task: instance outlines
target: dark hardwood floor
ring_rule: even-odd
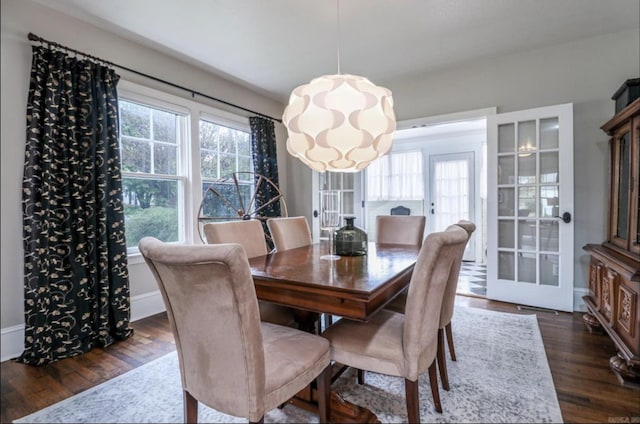
[[[582,323],[582,314],[537,312],[537,315],[564,421],[579,423],[616,423],[640,423],[640,391],[622,387],[608,367],[608,360],[616,352],[613,344],[606,335],[590,334]],[[119,342],[106,349],[95,349],[86,354],[41,367],[34,367],[10,361],[3,362],[0,366],[1,382],[1,423],[7,423],[106,381],[172,351],[175,347],[166,315],[160,314],[133,322],[134,336],[126,341]],[[471,297],[458,296],[457,305],[514,313],[532,313],[532,311],[518,311],[515,305]]]

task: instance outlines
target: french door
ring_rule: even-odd
[[[573,312],[573,271],[574,267],[573,220],[573,104],[559,105],[488,116],[487,215],[488,228],[487,241],[487,298],[538,307]]]
[[[469,220],[474,220],[475,214],[475,203],[473,187],[475,187],[474,152],[465,152],[461,153],[429,155],[429,164],[430,198],[429,202],[430,220],[430,232],[444,231],[448,226],[462,219]],[[475,260],[475,241],[470,241],[467,245],[463,260]]]
[[[352,173],[327,172],[321,173],[314,171],[312,189],[314,194],[312,200],[313,218],[311,225],[313,240],[328,239],[329,235],[327,231],[320,228],[320,221],[318,217],[318,212],[320,205],[320,190],[338,190],[341,194],[341,212],[340,210],[341,222],[340,227],[347,224],[343,218],[348,216],[352,216],[356,218],[355,225],[359,227],[364,227],[363,222],[362,185],[362,172]]]

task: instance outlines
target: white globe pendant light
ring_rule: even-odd
[[[283,123],[288,130],[287,148],[288,152],[316,171],[357,172],[365,168],[376,159],[391,150],[393,134],[396,128],[396,122],[391,91],[386,88],[374,85],[365,77],[339,73],[339,48],[338,46],[338,74],[321,76],[293,90],[283,116]],[[338,28],[339,26],[339,5],[338,7]]]

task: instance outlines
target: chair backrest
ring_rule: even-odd
[[[271,218],[267,220],[267,225],[271,235],[276,251],[282,251],[312,244],[312,240],[311,231],[308,223],[306,217],[302,216],[293,217]]]
[[[451,268],[443,299],[439,324],[439,328],[444,328],[452,320],[459,275],[463,256],[466,247],[472,235],[476,228],[476,226],[473,222],[465,220],[461,220],[447,229],[456,226],[464,229],[467,235],[467,239],[465,243],[459,247],[453,262]]]
[[[426,217],[421,215],[412,216],[380,215],[376,217],[376,242],[381,243],[422,245],[424,235],[424,231],[426,223]]]
[[[247,257],[252,258],[258,256],[266,255],[268,250],[262,225],[260,221],[256,220],[241,220],[237,221],[233,221],[210,223],[205,224],[203,228],[208,244],[233,243],[238,243],[244,247]]]
[[[436,353],[438,323],[445,289],[452,264],[461,245],[466,244],[467,234],[461,227],[454,226],[445,231],[432,233],[426,237],[418,255],[409,286],[404,317],[403,340],[405,378],[415,381],[430,365]]]
[[[400,205],[390,209],[390,214],[393,215],[410,215],[410,209],[406,207]]]
[[[168,244],[151,237],[144,237],[139,244],[139,249],[154,275],[160,289],[175,339],[179,360],[183,388],[200,401],[219,411],[234,415],[249,416],[249,411],[262,410],[265,390],[265,366],[262,333],[257,299],[246,254],[243,248],[238,244],[202,245],[184,245]]]

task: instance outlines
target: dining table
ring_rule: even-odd
[[[338,318],[366,321],[404,290],[408,286],[420,248],[414,245],[388,244],[368,242],[366,255],[356,256],[342,256],[336,260],[322,259],[331,251],[328,240],[293,249],[275,252],[248,259],[258,299],[294,308],[301,330],[321,333],[319,314],[327,314]],[[331,392],[331,422],[357,422],[372,423],[379,422],[375,414],[365,407],[346,402],[336,391]],[[307,390],[301,391],[290,403],[314,411],[317,407],[314,388],[310,386]],[[340,376],[346,367],[334,363],[334,380]]]

